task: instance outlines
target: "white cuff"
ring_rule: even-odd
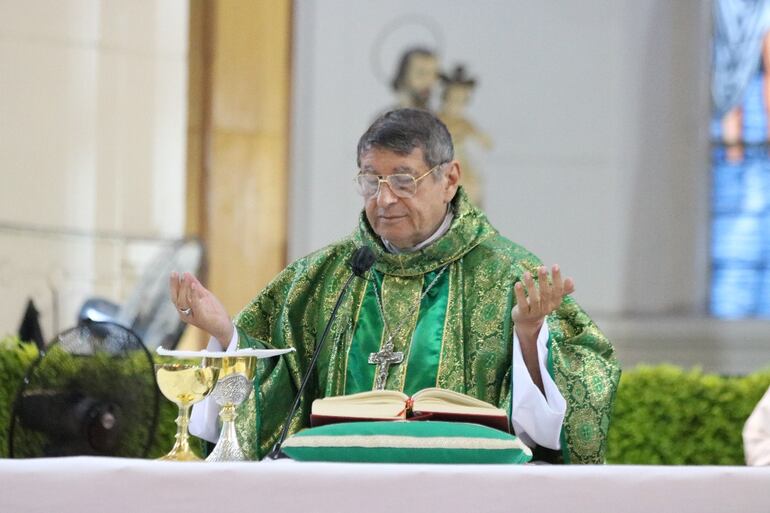
[[[566,402],[548,371],[547,366],[549,330],[546,321],[538,334],[537,345],[538,361],[545,394],[535,385],[524,362],[519,340],[514,328],[513,347],[513,384],[511,421],[517,436],[529,446],[538,445],[552,449],[560,449],[560,436],[566,409]]]
[[[219,436],[219,426],[218,421],[220,406],[209,396],[202,401],[193,405],[188,428],[190,434],[213,443],[217,443]],[[227,348],[227,352],[231,352],[237,350],[238,338],[238,334],[237,329],[234,329],[233,335]],[[222,346],[216,338],[211,337],[206,349],[210,351],[222,351]]]
[[[237,348],[239,339],[238,334],[237,327],[236,329],[234,325],[233,334],[229,343],[226,350],[228,352],[232,352],[236,350]]]

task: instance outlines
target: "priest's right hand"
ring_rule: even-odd
[[[180,319],[186,323],[197,327],[208,333],[219,341],[223,348],[227,347],[233,335],[234,327],[226,310],[220,301],[191,274],[185,271],[181,276],[176,272],[172,272],[169,281],[171,301],[175,304]]]

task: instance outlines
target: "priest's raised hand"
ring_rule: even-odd
[[[574,292],[575,288],[574,281],[570,278],[562,279],[561,272],[558,265],[554,265],[552,269],[551,280],[549,280],[548,271],[545,266],[539,266],[537,284],[530,272],[524,272],[523,281],[517,282],[514,287],[516,303],[512,310],[511,315],[520,344],[524,361],[535,384],[543,391],[543,386],[537,358],[537,340],[546,317],[560,307],[564,297]]]
[[[227,347],[232,337],[234,328],[229,315],[219,299],[202,285],[196,277],[186,272],[180,275],[176,272],[172,272],[169,281],[171,301],[176,305],[180,319],[188,324],[198,327],[217,339],[223,347]]]

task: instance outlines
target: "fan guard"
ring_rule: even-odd
[[[14,402],[8,436],[8,453],[10,457],[20,458],[89,455],[146,458],[154,438],[158,422],[159,396],[152,357],[137,335],[129,329],[112,322],[85,322],[80,325],[61,333],[47,349],[42,351],[27,373]]]

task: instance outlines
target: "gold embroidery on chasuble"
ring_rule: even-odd
[[[567,415],[562,433],[570,445],[570,457],[572,461],[583,463],[603,463],[611,414],[611,408],[617,388],[620,372],[611,344],[571,297],[566,297],[559,311],[563,314],[557,319],[549,317],[550,340],[565,341],[570,343],[552,344],[549,358],[555,381],[568,403]]]
[[[513,278],[509,261],[504,255],[492,253],[484,246],[480,246],[464,256],[461,272],[462,278],[461,298],[463,315],[465,323],[460,348],[463,352],[463,368],[465,393],[507,409],[509,405],[510,386],[509,384],[512,366],[512,337],[509,319]]]
[[[403,391],[412,339],[419,313],[419,303],[423,285],[423,275],[403,277],[384,275],[382,282],[381,298],[384,310],[386,328],[383,329],[380,344],[380,350],[382,350],[388,338],[392,335],[393,339],[394,352],[400,352],[405,355],[401,364],[390,366],[385,389]],[[396,328],[403,322],[402,326],[398,329]],[[374,380],[371,387],[374,388]]]
[[[359,280],[360,283],[354,285],[354,289],[351,293],[353,303],[352,308],[353,313],[350,324],[349,329],[339,342],[340,348],[337,354],[339,364],[336,369],[336,374],[332,375],[330,373],[325,397],[344,395],[347,385],[347,371],[349,363],[351,346],[353,341],[353,337],[360,318],[365,296],[367,289],[367,283],[363,280]],[[371,280],[371,273],[367,273],[367,280]]]
[[[367,278],[355,278],[351,283],[350,288],[340,307],[336,318],[331,327],[318,361],[318,390],[323,392],[321,397],[345,395],[346,380],[349,361],[349,354],[358,320],[360,316],[367,287],[371,275],[367,273]],[[343,280],[335,285],[336,289],[330,292],[326,292],[326,302],[323,317],[318,319],[317,326],[317,338],[322,334],[326,323],[330,317],[343,283],[350,275],[345,275]],[[348,274],[351,270],[346,266],[345,270]]]
[[[464,344],[458,342],[464,340],[463,327],[463,316],[457,313],[463,311],[463,298],[461,292],[463,288],[463,274],[461,261],[451,264],[449,270],[449,286],[447,307],[442,335],[442,342],[436,382],[436,387],[452,390],[464,394],[466,390],[465,381],[465,359]]]

